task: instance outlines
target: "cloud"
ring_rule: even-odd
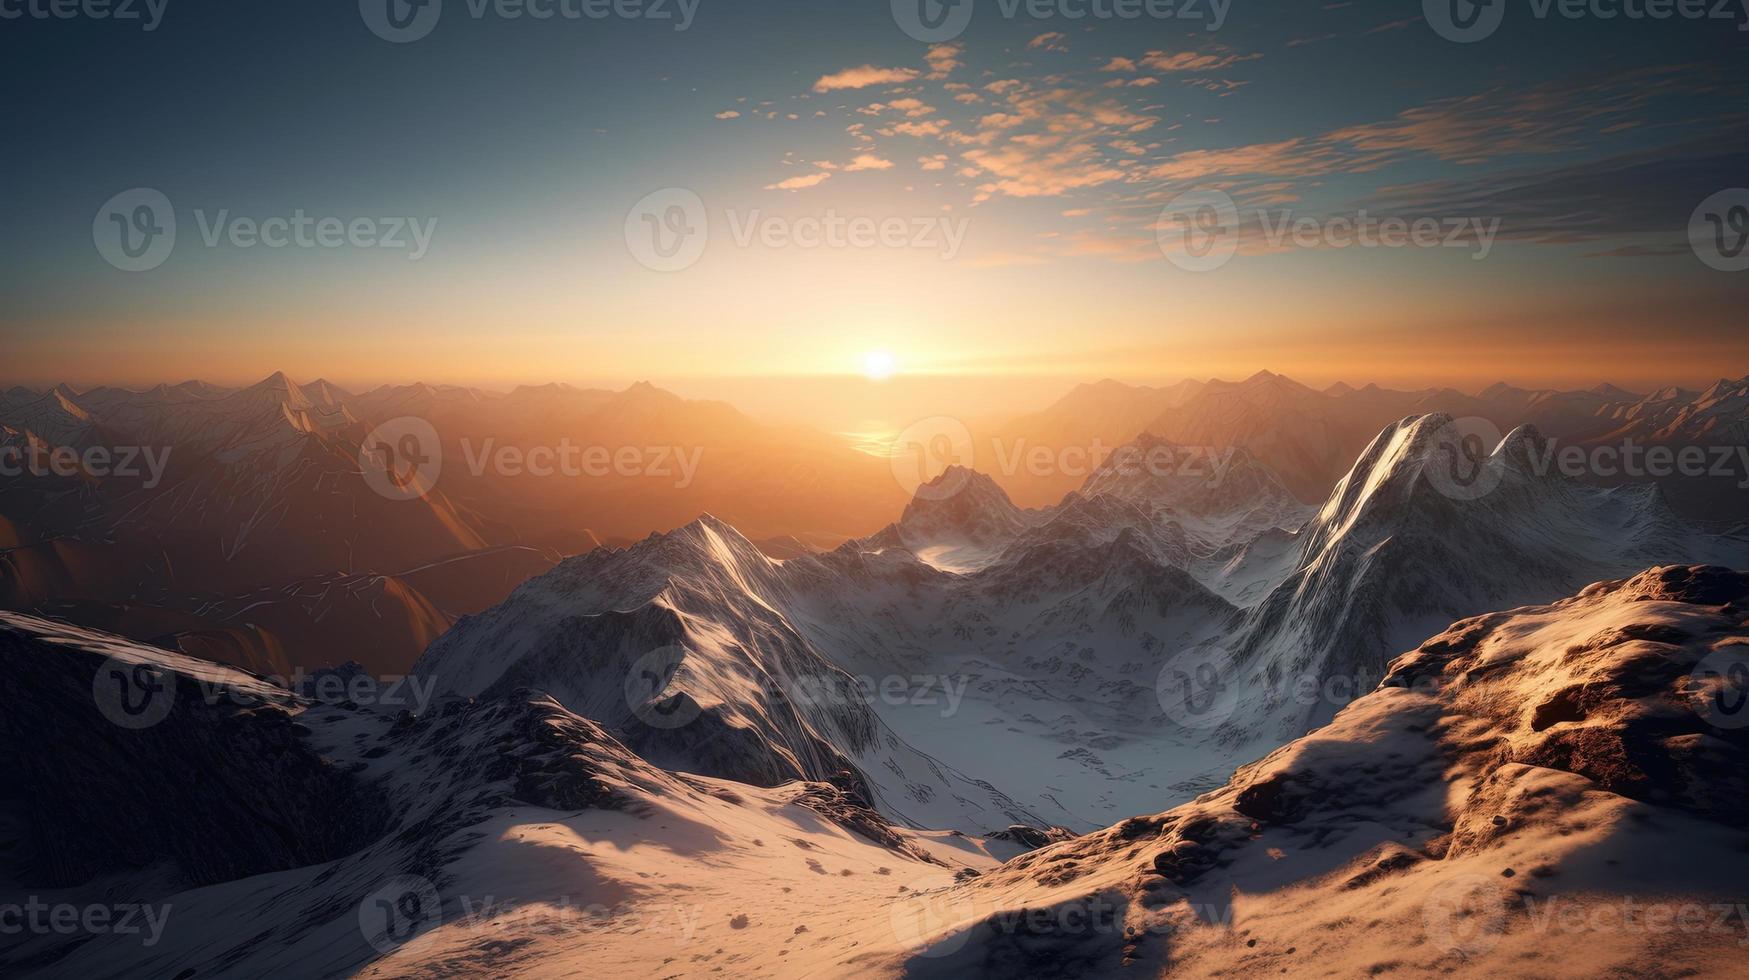
[[[913,80],[920,74],[916,70],[907,68],[886,68],[865,64],[821,77],[813,84],[813,92],[820,93],[845,89],[859,89],[872,86],[897,84]]]
[[[1619,241],[1637,236],[1656,239],[1592,254],[1626,257],[1666,254],[1673,245],[1686,245],[1687,224],[1695,204],[1749,172],[1749,151],[1734,148],[1749,145],[1749,126],[1739,123],[1726,132],[1685,144],[1654,148],[1556,168],[1493,174],[1486,177],[1429,181],[1382,189],[1363,203],[1380,215],[1452,215],[1499,219],[1501,239],[1548,244]]]
[[[947,129],[950,124],[943,118],[918,122],[901,122],[887,129],[881,130],[882,135],[889,135],[898,134],[921,138],[941,136]]]
[[[1213,71],[1242,62],[1257,59],[1258,55],[1242,55],[1223,50],[1215,53],[1181,52],[1171,54],[1161,51],[1150,51],[1140,59],[1139,64],[1149,69],[1164,72],[1193,71]]]
[[[957,44],[945,43],[932,46],[925,55],[925,60],[931,70],[927,78],[938,80],[946,78],[955,70],[964,65],[957,57],[963,53],[963,48]]]
[[[1460,165],[1473,165],[1512,156],[1581,152],[1595,145],[1602,135],[1635,122],[1657,98],[1709,91],[1713,83],[1684,75],[1680,68],[1631,72],[1599,82],[1528,87],[1501,85],[1473,95],[1443,99],[1406,110],[1389,119],[1345,127],[1319,135],[1234,147],[1183,152],[1152,167],[1149,174],[1157,179],[1189,182],[1235,176],[1298,177],[1363,173],[1422,157]]]
[[[815,186],[828,179],[832,174],[825,172],[788,178],[766,186],[765,190],[778,190],[793,191]]]
[[[1067,35],[1061,32],[1047,32],[1034,37],[1028,44],[1028,49],[1042,49],[1048,51],[1068,51]]]
[[[1137,72],[1137,64],[1133,59],[1122,57],[1114,57],[1100,70],[1104,72]]]
[[[964,158],[982,174],[988,174],[995,178],[989,185],[989,193],[1018,197],[1054,196],[1074,189],[1094,186],[1122,179],[1126,175],[1123,170],[1106,164],[1093,146],[1081,141],[1046,150],[1012,143],[997,149],[972,149],[963,154]]]
[[[886,104],[888,108],[902,112],[909,117],[918,117],[928,115],[937,111],[932,107],[914,98],[903,98],[891,101]]]
[[[926,171],[936,171],[945,169],[949,160],[947,154],[938,154],[933,156],[919,157],[918,162],[921,168]]]
[[[892,168],[895,164],[891,161],[872,154],[860,154],[842,168],[847,172],[852,172],[868,170],[883,170]]]

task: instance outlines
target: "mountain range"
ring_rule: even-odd
[[[1080,976],[1132,966],[1157,974],[1531,972],[1554,949],[1566,973],[1718,969],[1742,935],[1713,936],[1655,953],[1620,937],[1554,930],[1548,909],[1570,903],[1580,920],[1622,902],[1724,906],[1744,862],[1743,697],[1749,618],[1749,538],[1740,524],[1679,513],[1658,484],[1578,479],[1546,466],[1553,439],[1528,422],[1493,438],[1469,416],[1411,414],[1380,425],[1316,504],[1284,476],[1306,443],[1191,444],[1147,430],[1118,446],[1054,503],[1021,506],[992,473],[945,465],[882,525],[827,548],[754,536],[712,513],[631,541],[590,537],[577,554],[518,540],[485,482],[416,479],[404,500],[383,491],[369,445],[380,414],[418,405],[454,432],[488,433],[490,410],[465,389],[380,390],[362,396],[276,377],[254,387],[39,393],[13,412],[12,440],[113,447],[121,430],[191,445],[151,488],[138,478],[15,476],[0,489],[26,533],[7,550],[11,611],[0,616],[0,746],[21,772],[0,791],[0,908],[103,898],[159,916],[150,946],[113,934],[33,932],[0,948],[6,970],[54,976],[432,976],[461,971],[552,974],[589,966],[666,973]],[[644,389],[603,394],[554,386],[507,393],[506,422],[670,440],[670,411],[744,428],[729,410]],[[1221,397],[1292,406],[1300,387],[1272,375]],[[1634,417],[1669,433],[1706,426],[1695,410]],[[1177,410],[1222,389],[1182,386]],[[312,649],[355,661],[313,670]]]

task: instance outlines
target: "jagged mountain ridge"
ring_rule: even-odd
[[[575,942],[625,939],[626,932],[597,928],[612,916],[660,924],[668,941],[713,965],[777,960],[779,949],[824,968],[843,955],[836,930],[856,927],[851,917],[797,943],[794,922],[822,911],[806,888],[824,879],[865,906],[878,903],[899,882],[945,883],[962,867],[989,868],[1021,847],[892,827],[845,787],[797,782],[769,790],[655,769],[595,724],[530,691],[480,702],[446,699],[393,703],[387,690],[368,703],[302,697],[231,668],[32,618],[0,612],[0,747],[14,762],[14,777],[0,788],[0,905],[80,901],[149,909],[137,932],[33,931],[0,945],[0,969],[17,976],[115,978],[162,976],[314,978],[419,974],[424,955],[498,974],[543,968],[577,954]],[[92,696],[113,670],[149,670],[166,706],[155,723],[129,729]],[[632,966],[648,955],[648,935],[588,954],[591,964]],[[760,949],[720,951],[734,940],[750,940]]]
[[[1728,975],[1740,958],[1736,886],[1749,864],[1742,820],[1749,814],[1749,728],[1715,713],[1723,694],[1704,667],[1723,654],[1741,664],[1749,634],[1749,574],[1713,567],[1670,566],[1591,586],[1560,602],[1462,620],[1393,662],[1383,684],[1322,728],[1239,770],[1228,784],[1180,807],[1022,855],[997,870],[917,899],[935,913],[929,933],[909,952],[870,951],[857,964],[871,972],[923,976],[999,975],[1020,968],[1035,976],[1077,976],[1128,969],[1161,976],[1437,974]],[[1623,907],[1697,910],[1719,927],[1663,931],[1621,916]]]

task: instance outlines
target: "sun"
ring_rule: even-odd
[[[863,372],[870,380],[883,381],[891,377],[897,369],[897,362],[895,358],[890,352],[883,350],[876,350],[865,354],[863,361]]]

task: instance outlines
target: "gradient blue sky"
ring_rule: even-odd
[[[1004,19],[995,0],[981,0],[951,52],[906,37],[886,3],[699,2],[695,21],[475,19],[455,0],[428,38],[397,46],[368,31],[355,4],[170,2],[158,29],[86,20],[0,20],[0,63],[8,91],[0,319],[9,377],[27,381],[248,380],[278,369],[342,381],[675,381],[854,371],[867,350],[892,350],[904,372],[1162,378],[1274,369],[1315,381],[1697,382],[1745,370],[1748,275],[1707,269],[1686,245],[1688,214],[1708,194],[1749,183],[1744,92],[1749,35],[1723,21],[1538,20],[1517,0],[1496,35],[1472,45],[1444,41],[1411,3],[1232,3],[1218,32],[1196,22]],[[1483,262],[1453,249],[1270,249],[1249,238],[1234,261],[1214,272],[1188,273],[1165,259],[1152,230],[1162,205],[1184,189],[1218,187],[1240,204],[1320,217],[1354,212],[1501,218],[1501,240]],[[204,248],[194,210],[242,215],[407,216],[439,220],[431,251]],[[965,246],[949,261],[931,250],[737,247],[720,223],[724,210],[796,218],[825,213],[965,222]],[[116,192],[143,185],[166,193],[181,223],[176,254],[152,272],[123,273],[106,264],[92,243],[92,216]],[[713,217],[711,246],[683,273],[647,270],[627,249],[622,223],[640,197],[669,186],[696,191]]]

